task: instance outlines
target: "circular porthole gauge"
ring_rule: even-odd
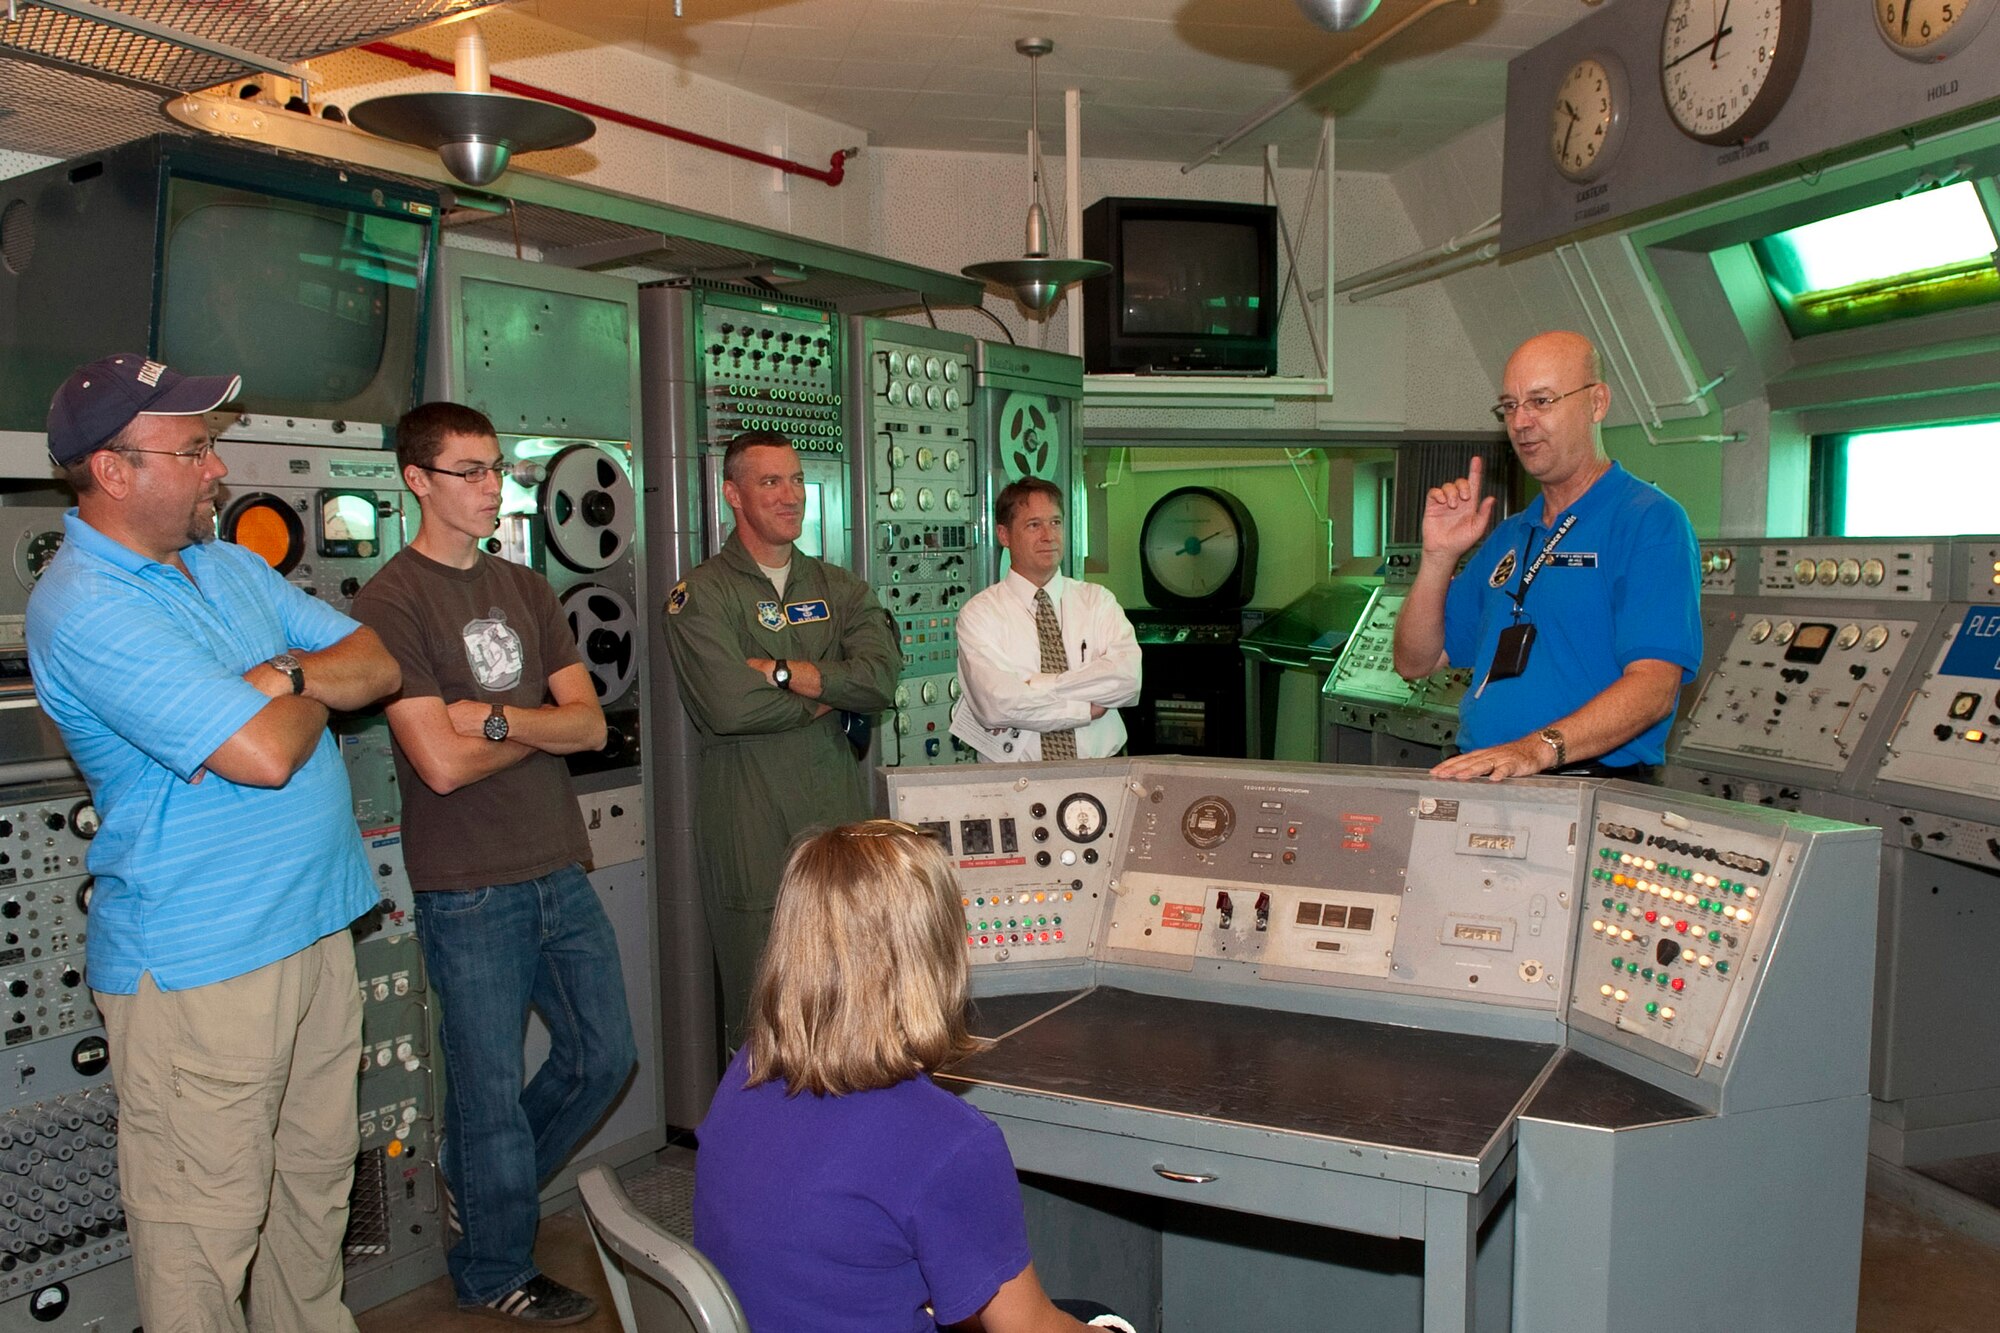
[[[1581,183],[1593,180],[1612,164],[1621,145],[1628,116],[1629,100],[1623,63],[1609,53],[1592,53],[1573,64],[1558,85],[1552,102],[1549,149],[1556,168],[1568,179]]]
[[[1149,603],[1156,607],[1195,608],[1236,608],[1249,603],[1256,581],[1258,546],[1256,525],[1248,510],[1234,494],[1206,487],[1184,487],[1169,492],[1152,506],[1141,525],[1140,546],[1142,586]]]
[[[1670,0],[1662,33],[1659,58],[1662,94],[1671,118],[1681,131],[1697,141],[1719,145],[1741,144],[1754,138],[1774,121],[1792,92],[1804,62],[1811,20],[1811,0],[1756,0],[1728,9],[1700,0]]]
[[[1916,62],[1929,63],[1945,60],[1968,46],[1987,22],[1996,7],[1996,0],[1869,0],[1879,36],[1899,55]]]

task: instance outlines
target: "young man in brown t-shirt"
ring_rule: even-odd
[[[398,464],[423,513],[418,534],[354,598],[354,615],[378,633],[403,670],[401,693],[387,706],[404,806],[404,858],[416,895],[417,927],[432,985],[440,996],[447,1089],[442,1167],[462,1232],[447,1260],[461,1309],[545,1326],[579,1322],[594,1313],[595,1302],[539,1273],[531,1257],[539,1216],[539,1189],[604,1113],[634,1068],[635,1055],[615,937],[581,864],[589,847],[563,755],[602,746],[606,727],[593,684],[551,589],[537,573],[479,549],[497,525],[504,465],[492,422],[476,410],[442,401],[415,408],[397,426]],[[539,1010],[551,1034],[550,1054],[525,1087],[522,1036],[529,1007]]]

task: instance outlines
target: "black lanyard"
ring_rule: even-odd
[[[1571,512],[1552,534],[1539,554],[1523,573],[1517,589],[1509,595],[1514,603],[1513,616],[1518,621],[1524,614],[1526,597],[1535,579],[1554,553],[1558,544],[1577,520],[1577,515]],[[1524,546],[1524,559],[1527,550]]]

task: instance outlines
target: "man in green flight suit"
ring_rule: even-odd
[[[867,584],[848,571],[794,550],[802,529],[806,495],[801,463],[787,439],[775,432],[755,431],[736,436],[725,453],[723,493],[737,524],[720,552],[700,564],[667,598],[665,634],[683,702],[701,738],[695,846],[703,900],[721,981],[727,1039],[741,1040],[756,963],[765,940],[786,854],[799,832],[868,818],[872,800],[868,770],[852,753],[840,714],[873,714],[890,706],[902,659],[890,620]]]

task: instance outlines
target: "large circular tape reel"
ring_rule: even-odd
[[[638,674],[639,621],[630,603],[619,593],[601,584],[585,583],[573,586],[560,596],[560,605],[577,644],[582,661],[592,677],[600,705],[609,706],[627,694]]]
[[[1060,477],[1066,446],[1062,419],[1058,414],[1055,399],[1028,391],[1008,394],[999,408],[997,431],[1000,453],[1005,473],[1010,482],[1032,477],[1054,482]]]
[[[623,465],[599,445],[579,443],[563,449],[551,459],[540,495],[540,512],[546,527],[549,549],[571,568],[586,572],[603,569],[628,554],[633,541],[637,507],[634,489]]]

